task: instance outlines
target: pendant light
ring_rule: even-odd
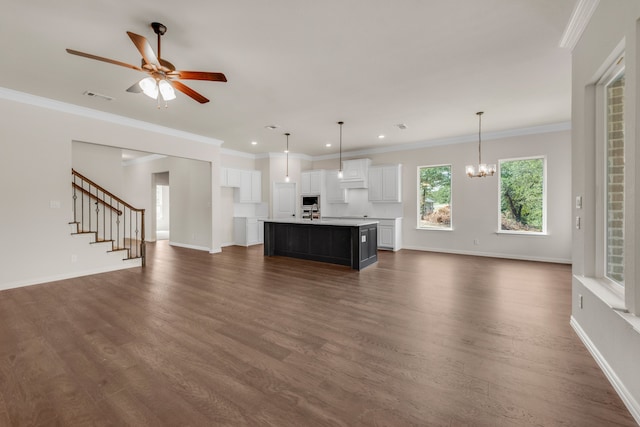
[[[493,176],[496,171],[496,164],[486,164],[482,163],[481,154],[481,118],[484,112],[476,112],[479,121],[478,144],[478,154],[479,158],[478,162],[477,171],[475,166],[471,165],[466,165],[466,173],[468,177],[480,177]]]
[[[343,120],[336,123],[338,123],[340,127],[339,152],[339,165],[338,178],[341,179],[343,178],[342,162],[341,158],[342,152],[342,125],[344,124]]]
[[[286,157],[286,171],[285,182],[289,182],[290,180],[288,171],[289,171],[288,165],[289,151],[289,139],[290,133],[285,133],[286,139],[286,151],[285,149]]]

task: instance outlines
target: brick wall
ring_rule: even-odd
[[[622,76],[607,87],[607,255],[607,276],[620,283],[624,283],[624,122],[623,118],[624,102],[624,76]]]

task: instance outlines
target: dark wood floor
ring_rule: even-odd
[[[340,425],[345,426],[636,426],[623,404],[569,325],[570,307],[570,266],[407,251],[380,253],[379,263],[360,272],[345,267],[277,257],[263,258],[262,247],[230,247],[215,255],[170,246],[163,242],[148,246],[149,261],[146,269],[133,269],[0,292],[0,425],[229,426],[257,425],[288,426]]]

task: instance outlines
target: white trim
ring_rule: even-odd
[[[576,4],[559,43],[559,47],[573,50],[583,33],[589,22],[599,3],[599,0],[579,0]]]
[[[570,324],[611,384],[635,420],[640,424],[640,406],[621,380],[594,344],[575,318],[571,316]]]
[[[572,264],[572,259],[537,257],[532,257],[528,255],[517,255],[506,253],[496,253],[480,252],[461,250],[456,250],[437,248],[433,248],[418,246],[409,246],[403,245],[402,249],[431,252],[455,254],[460,255],[467,255],[484,257],[508,259],[527,261],[543,262],[563,264]]]
[[[75,115],[103,121],[113,123],[120,125],[181,138],[213,145],[218,147],[223,144],[222,140],[203,136],[163,126],[118,115],[50,99],[13,90],[6,88],[0,87],[0,99],[4,99]]]
[[[402,144],[371,149],[365,149],[356,151],[342,152],[342,158],[365,155],[414,150],[438,146],[472,142],[477,142],[477,134],[466,135],[447,138],[428,140],[412,143]],[[533,135],[571,130],[571,121],[546,125],[489,132],[483,132],[483,141],[513,137]],[[328,154],[312,157],[313,161],[325,160],[339,158],[339,154]]]
[[[255,155],[255,159],[276,158],[285,158],[287,153],[281,152],[270,152],[268,153],[261,153]],[[300,159],[304,160],[313,161],[313,157],[305,154],[300,153],[296,153],[290,152],[288,157],[291,159]]]
[[[77,271],[58,275],[48,276],[32,279],[25,281],[16,281],[7,283],[0,285],[0,291],[16,288],[35,285],[80,277],[96,274],[104,273],[136,267],[141,267],[141,259],[135,259],[133,260],[123,260],[122,265],[118,266],[117,265],[101,268]]]
[[[169,241],[169,245],[184,248],[197,250],[210,252],[212,248],[202,246],[192,245],[180,243]]]

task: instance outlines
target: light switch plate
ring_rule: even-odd
[[[582,197],[580,196],[576,196],[576,200],[575,205],[576,209],[581,209],[582,207]]]

